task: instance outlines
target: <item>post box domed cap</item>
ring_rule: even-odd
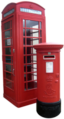
[[[38,50],[39,49],[57,49],[57,50],[61,49],[64,45],[60,44],[50,43],[40,43],[35,45],[32,47]]]
[[[26,1],[31,1],[29,0],[19,0],[15,1],[10,1],[16,3]]]

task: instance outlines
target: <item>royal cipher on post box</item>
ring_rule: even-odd
[[[6,6],[2,12],[2,51],[3,69],[3,85],[4,89],[3,91],[4,97],[10,101],[12,103],[18,107],[24,106],[30,104],[35,103],[37,98],[37,56],[36,51],[33,47],[33,45],[38,44],[36,43],[46,42],[46,38],[45,21],[45,9],[39,5],[35,3],[29,2],[22,2],[18,3],[11,3]]]
[[[64,46],[59,44],[53,44],[41,43],[37,45],[34,45],[34,47],[37,51],[37,83],[38,81],[37,86],[37,110],[38,114],[39,114],[44,117],[53,117],[58,115],[61,111],[61,106],[60,91],[60,49]]]

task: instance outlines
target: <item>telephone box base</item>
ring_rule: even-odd
[[[18,108],[29,105],[35,103],[36,103],[37,98],[34,98],[29,100],[18,102],[17,102],[5,94],[3,94],[3,97],[13,104],[15,106]]]
[[[47,118],[51,118],[56,116],[60,114],[61,110],[61,100],[57,102],[51,103],[44,103],[37,100],[37,112],[39,115]]]

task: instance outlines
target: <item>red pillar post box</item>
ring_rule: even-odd
[[[34,45],[34,47],[37,51],[37,82],[38,80],[37,89],[38,87],[37,94],[37,110],[38,114],[39,114],[44,117],[50,117],[48,118],[56,116],[61,112],[61,107],[60,92],[60,50],[63,46],[64,45],[52,44],[41,43],[37,45]]]

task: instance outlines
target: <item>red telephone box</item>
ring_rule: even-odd
[[[56,116],[61,112],[61,107],[60,92],[60,49],[64,46],[59,44],[53,44],[41,43],[37,45],[34,45],[34,47],[37,51],[37,83],[38,81],[37,87],[38,91],[37,89],[37,110],[38,114],[39,114],[44,117],[48,117],[48,118]]]
[[[4,97],[10,101],[12,103],[18,107],[24,106],[33,103],[35,103],[37,98],[37,54],[35,49],[34,51],[33,45],[38,44],[36,43],[46,42],[45,22],[45,9],[37,4],[30,2],[21,2],[19,3],[11,3],[7,5],[4,9],[2,13],[2,50],[3,68],[3,75]]]

